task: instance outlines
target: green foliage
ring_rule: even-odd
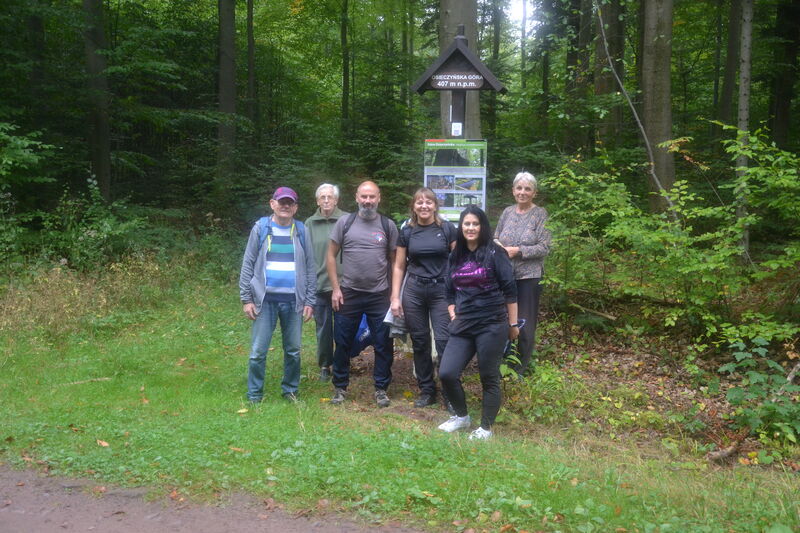
[[[643,313],[667,327],[684,326],[694,332],[698,342],[727,345],[735,339],[760,337],[785,341],[799,331],[796,323],[783,321],[765,309],[754,308],[741,310],[740,304],[754,280],[770,277],[800,261],[794,245],[785,248],[784,253],[768,258],[756,272],[741,262],[741,237],[745,227],[757,223],[759,216],[738,219],[734,205],[715,205],[693,190],[689,182],[677,181],[669,194],[675,206],[670,213],[649,213],[638,207],[629,191],[611,168],[604,172],[584,172],[567,165],[543,184],[555,201],[549,206],[555,242],[547,281],[561,290],[587,290],[613,298],[633,298],[641,301]],[[766,199],[779,195],[773,191],[784,181],[783,173],[752,169],[762,187],[751,189],[750,196],[775,208],[794,203],[786,198],[779,202]],[[782,194],[800,202],[795,192],[784,187]],[[782,216],[796,220],[793,209],[781,210]],[[791,155],[785,154],[775,160],[792,160]]]
[[[42,233],[42,252],[44,256],[69,265],[80,270],[97,269],[120,255],[135,231],[142,226],[143,220],[125,216],[125,203],[119,201],[109,205],[102,198],[96,181],[91,179],[88,182],[88,193],[72,196],[66,191],[54,212],[40,212],[44,229]]]
[[[733,345],[733,361],[725,364],[719,368],[719,372],[730,374],[738,380],[738,385],[729,389],[727,393],[727,399],[735,409],[734,420],[739,427],[746,427],[754,434],[763,434],[770,438],[788,440],[797,445],[800,435],[800,386],[788,381],[786,369],[775,361],[775,353],[770,353],[769,342],[758,337],[753,339],[751,346],[739,341]]]
[[[29,183],[42,183],[54,181],[50,178],[36,175],[35,171],[42,159],[52,147],[37,140],[38,134],[21,135],[15,133],[19,126],[6,122],[0,121],[0,192],[6,192],[11,186]]]

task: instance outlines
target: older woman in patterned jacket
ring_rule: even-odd
[[[503,212],[496,227],[495,238],[505,249],[511,259],[517,286],[518,302],[518,317],[526,320],[526,326],[521,330],[519,338],[519,362],[514,368],[520,376],[524,374],[530,363],[535,343],[535,335],[541,290],[540,281],[543,275],[543,263],[550,250],[551,234],[545,226],[548,215],[546,210],[534,203],[537,191],[537,182],[534,176],[527,172],[519,172],[513,181],[512,190],[516,203],[506,208]]]

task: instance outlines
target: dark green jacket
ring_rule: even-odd
[[[306,229],[310,237],[317,265],[317,292],[319,293],[332,291],[332,288],[328,276],[325,262],[326,260],[330,231],[336,223],[338,219],[349,214],[342,211],[337,207],[329,217],[322,216],[319,207],[316,212],[305,221]],[[337,259],[337,272],[341,278],[341,255]]]

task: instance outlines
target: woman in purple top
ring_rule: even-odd
[[[517,322],[517,297],[512,265],[505,251],[491,241],[491,228],[486,214],[475,205],[470,205],[461,214],[456,244],[448,259],[448,272],[445,282],[448,310],[451,320],[449,328],[450,336],[442,358],[440,369],[440,382],[456,414],[437,427],[441,430],[448,432],[469,428],[471,420],[468,413],[461,377],[463,370],[476,353],[483,394],[481,424],[469,438],[484,440],[492,436],[492,426],[501,404],[500,366],[506,341],[516,339],[520,332]]]
[[[519,172],[514,179],[512,189],[516,203],[503,211],[497,225],[495,237],[507,252],[513,266],[517,289],[519,318],[525,320],[526,325],[519,334],[519,352],[520,362],[513,367],[519,375],[524,374],[530,363],[534,347],[541,288],[539,283],[543,275],[543,263],[550,250],[551,234],[545,226],[548,216],[545,209],[534,204],[537,190],[536,178],[528,172]]]

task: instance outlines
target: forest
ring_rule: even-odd
[[[96,304],[99,315],[109,311],[115,298],[125,305],[158,308],[158,273],[180,265],[195,281],[232,287],[249,227],[266,210],[270,193],[281,184],[295,188],[301,198],[298,219],[314,212],[314,189],[323,182],[337,183],[343,191],[340,207],[353,208],[354,185],[369,176],[383,188],[381,210],[399,222],[407,218],[410,195],[422,182],[423,140],[446,137],[441,115],[447,92],[415,93],[410,86],[451,42],[463,23],[469,46],[507,89],[506,94],[474,90],[468,95],[466,138],[488,140],[488,212],[493,223],[511,200],[511,179],[525,169],[539,179],[537,202],[547,208],[554,244],[547,262],[541,347],[542,372],[560,372],[587,359],[601,361],[613,345],[652,355],[660,372],[677,378],[701,398],[666,425],[728,459],[747,449],[739,463],[781,464],[797,470],[800,433],[800,179],[800,103],[797,98],[800,37],[800,0],[217,0],[3,0],[0,11],[0,330],[69,335],[86,330],[98,335],[138,323],[129,308],[118,323],[80,315],[80,306]],[[572,416],[569,405],[546,407],[531,399],[516,414],[537,424]],[[598,426],[617,432],[646,425],[617,417]],[[50,299],[60,317],[36,320],[40,297]],[[101,303],[65,293],[84,282]],[[549,388],[538,372],[528,378],[531,391]],[[126,274],[125,287],[102,276]]]

